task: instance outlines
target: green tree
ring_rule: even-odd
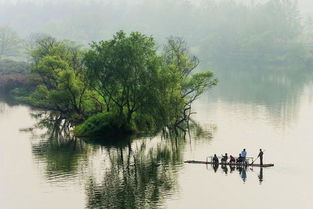
[[[199,63],[199,61],[197,57],[191,55],[188,51],[186,43],[183,39],[179,38],[170,38],[166,46],[165,45],[163,56],[164,60],[164,64],[162,72],[164,74],[168,74],[168,79],[166,80],[164,85],[168,85],[167,88],[171,91],[166,91],[169,93],[162,93],[166,96],[162,98],[166,100],[161,102],[167,103],[166,108],[168,110],[172,109],[173,111],[169,112],[165,111],[166,115],[171,115],[168,121],[172,121],[170,124],[175,127],[181,127],[180,124],[189,120],[191,113],[191,104],[202,94],[209,88],[217,84],[217,80],[211,71],[194,73]],[[172,108],[168,108],[168,105],[174,104],[176,105]]]
[[[132,33],[128,36],[122,31],[116,34],[112,40],[92,44],[92,48],[86,55],[85,60],[87,68],[87,76],[93,89],[100,94],[105,102],[107,112],[117,112],[120,119],[125,118],[125,121],[128,125],[134,123],[139,130],[146,129],[157,129],[166,126],[173,128],[178,127],[187,128],[179,125],[190,120],[191,110],[191,104],[208,88],[216,84],[216,80],[212,72],[200,73],[193,73],[199,63],[196,57],[189,55],[186,44],[182,39],[174,38],[170,39],[162,55],[158,55],[156,49],[156,44],[152,38],[139,33]],[[101,119],[100,115],[94,118],[95,123]],[[88,123],[92,126],[93,120],[89,120]]]
[[[151,103],[148,101],[154,97],[153,91],[158,77],[158,72],[160,65],[160,60],[156,53],[156,48],[154,40],[152,38],[136,32],[132,33],[128,36],[120,30],[110,41],[103,41],[91,44],[91,49],[87,54],[85,59],[87,68],[88,69],[87,73],[93,88],[95,90],[102,96],[107,108],[107,111],[117,111],[119,114],[124,115],[128,123],[131,121],[133,114]]]
[[[36,75],[37,88],[29,97],[30,103],[36,106],[57,112],[72,125],[82,124],[75,129],[75,133],[81,136],[96,134],[107,134],[119,133],[137,130],[142,131],[156,131],[166,126],[172,128],[178,127],[182,129],[188,128],[183,123],[189,121],[191,113],[191,104],[207,89],[216,84],[216,80],[211,72],[199,73],[194,72],[200,61],[195,57],[190,55],[187,49],[186,44],[182,39],[173,38],[169,40],[163,54],[158,55],[155,40],[136,31],[128,35],[121,30],[110,40],[92,44],[90,50],[85,53],[80,47],[69,41],[58,41],[50,36],[39,40],[31,52],[33,59],[32,72]]]
[[[35,75],[37,75],[37,83],[39,84],[36,90],[30,97],[30,102],[34,105],[51,110],[58,111],[64,115],[62,116],[73,123],[82,122],[85,117],[87,117],[88,101],[87,94],[89,93],[87,90],[87,82],[84,82],[83,65],[82,61],[84,52],[80,47],[68,41],[58,41],[51,37],[45,37],[45,38],[38,40],[36,46],[31,52],[33,59],[33,65],[32,70]]]

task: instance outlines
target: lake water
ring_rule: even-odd
[[[37,112],[23,105],[12,106],[0,101],[0,163],[1,167],[0,178],[0,208],[9,209],[44,209],[114,208],[221,208],[226,209],[257,208],[312,209],[313,167],[312,159],[313,141],[313,84],[306,79],[289,78],[277,76],[225,77],[218,87],[201,98],[194,106],[194,118],[204,130],[194,128],[187,138],[162,135],[129,140],[119,144],[108,143],[103,145],[61,137],[51,137],[53,128],[46,128],[30,115]],[[264,161],[276,165],[271,168],[249,168],[245,170],[224,170],[220,168],[215,172],[211,166],[192,164],[183,164],[184,160],[205,160],[207,156],[215,153],[219,155],[225,152],[236,155],[245,147],[249,156],[257,156],[259,148],[265,149]]]

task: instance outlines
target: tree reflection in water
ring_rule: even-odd
[[[186,143],[192,139],[188,138],[210,140],[212,137],[212,131],[205,131],[197,124],[191,123],[189,132],[178,131],[174,132],[165,130],[157,136],[149,137],[125,137],[121,139],[114,138],[102,140],[95,140],[89,139],[84,141],[70,136],[70,128],[60,115],[53,113],[41,113],[33,115],[39,120],[35,128],[47,130],[39,135],[34,134],[34,138],[40,138],[32,145],[33,154],[35,158],[42,167],[46,177],[54,182],[63,181],[67,181],[74,177],[78,176],[84,179],[87,198],[86,208],[155,208],[162,204],[169,195],[173,193],[178,189],[177,182],[177,176],[183,162],[183,153]],[[101,164],[99,167],[94,164]],[[34,132],[33,129],[28,129]]]
[[[171,194],[177,187],[177,176],[180,166],[183,162],[182,152],[185,144],[185,140],[179,136],[172,138],[165,137],[166,135],[173,136],[169,133],[163,133],[163,137],[161,137],[157,140],[144,138],[135,140],[126,147],[118,147],[115,149],[107,149],[109,160],[109,165],[105,171],[103,177],[98,183],[92,175],[87,186],[88,199],[87,208],[155,208],[164,201],[165,197]]]
[[[84,142],[78,139],[74,138],[70,136],[70,127],[58,114],[52,113],[41,112],[32,115],[39,120],[38,121],[34,128],[27,129],[33,133],[32,152],[34,156],[35,160],[37,160],[47,179],[55,182],[60,181],[66,181],[70,179],[75,177],[79,172],[79,168],[82,163],[87,161],[88,156],[90,149]],[[35,129],[42,132],[39,134],[35,133]]]
[[[135,146],[130,146],[126,148],[120,148],[107,150],[109,156],[109,166],[104,172],[104,177],[99,183],[92,177],[91,177],[87,186],[88,199],[87,208],[143,208],[147,207],[152,208],[156,207],[170,191],[177,188],[177,165],[183,163],[181,151],[183,144],[178,141],[174,142],[171,140],[165,142],[160,142],[152,147],[148,147],[144,139],[139,142],[134,142]]]

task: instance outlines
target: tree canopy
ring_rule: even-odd
[[[27,97],[26,101],[35,106],[56,112],[73,126],[75,126],[75,133],[80,136],[106,134],[127,131],[135,132],[157,131],[165,127],[186,129],[191,113],[191,104],[206,90],[218,82],[211,71],[198,73],[194,72],[199,63],[197,58],[189,54],[185,41],[179,38],[170,38],[162,51],[158,50],[157,45],[153,38],[138,32],[127,33],[119,31],[109,40],[91,43],[90,49],[86,50],[71,41],[59,41],[52,37],[44,36],[36,41],[31,51],[33,80],[37,85],[36,89]]]

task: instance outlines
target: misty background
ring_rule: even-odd
[[[131,31],[138,31],[153,36],[161,45],[169,36],[179,36],[186,40],[192,52],[198,56],[204,62],[211,63],[220,63],[228,58],[234,61],[244,62],[248,61],[254,63],[258,60],[272,62],[280,62],[288,59],[296,53],[290,54],[291,50],[296,50],[302,54],[301,59],[305,59],[306,44],[311,43],[312,28],[313,22],[311,16],[313,12],[310,8],[313,4],[308,0],[297,1],[293,0],[251,0],[247,1],[231,0],[164,0],[160,1],[146,0],[120,0],[116,1],[104,0],[77,1],[71,0],[62,1],[58,0],[33,1],[27,0],[5,1],[0,0],[0,26],[9,28],[19,37],[30,42],[34,38],[34,34],[47,34],[57,38],[73,40],[85,45],[93,41],[105,40],[111,38],[114,33],[120,30]],[[272,55],[279,55],[277,58]]]
[[[33,46],[36,40],[46,36],[51,36],[61,40],[65,39],[72,41],[76,45],[81,45],[87,48],[92,41],[109,40],[119,29],[127,32],[138,31],[154,37],[161,48],[169,36],[178,36],[186,40],[191,52],[199,58],[200,62],[199,70],[205,71],[210,70],[214,71],[220,81],[218,87],[211,92],[213,98],[234,102],[244,102],[262,104],[273,107],[273,113],[280,115],[286,111],[282,104],[288,103],[294,104],[306,83],[312,81],[313,19],[313,2],[306,0],[297,1],[293,0],[199,0],[192,1],[184,0],[120,0],[116,1],[102,0],[79,1],[81,0],[9,1],[0,0],[0,47],[0,59],[0,74],[6,71],[13,71],[18,73],[31,70],[25,63],[29,62],[28,52]],[[20,82],[27,82],[17,75],[12,76]],[[0,80],[9,80],[3,76]]]

